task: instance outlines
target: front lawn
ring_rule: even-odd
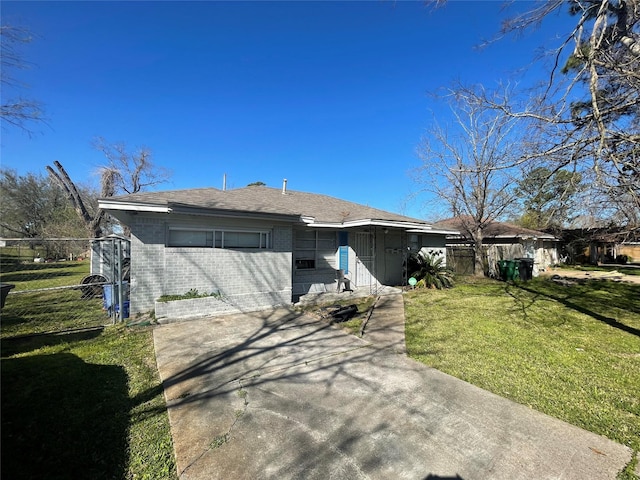
[[[1,396],[2,412],[1,464],[3,478],[20,479],[46,478],[51,479],[85,478],[98,479],[176,479],[175,463],[167,413],[161,384],[156,367],[151,330],[147,327],[128,327],[121,324],[90,330],[16,338],[2,338],[2,381]]]
[[[447,290],[418,290],[407,293],[405,299],[407,354],[419,361],[485,389],[628,446],[637,452],[640,448],[640,285],[599,281],[562,287],[546,278],[514,284],[484,279],[468,279],[458,281],[455,288]]]

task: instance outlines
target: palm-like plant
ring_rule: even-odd
[[[416,286],[419,287],[440,289],[453,287],[453,272],[444,266],[444,257],[438,256],[420,251],[409,256],[407,264],[409,275],[417,280]]]

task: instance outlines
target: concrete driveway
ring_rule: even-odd
[[[165,390],[180,479],[425,479],[612,479],[631,460],[631,451],[626,447],[514,403],[411,360],[388,343],[370,343],[317,320],[285,310],[187,321],[159,326],[154,332],[157,360]]]

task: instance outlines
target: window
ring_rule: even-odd
[[[213,231],[193,230],[179,230],[169,229],[168,246],[181,247],[211,247],[213,242]]]
[[[245,248],[266,249],[271,248],[271,236],[270,232],[253,232],[231,231],[215,231],[215,248]]]
[[[420,236],[417,234],[410,234],[409,236],[408,243],[409,249],[413,252],[419,251],[421,247],[420,242]]]
[[[306,269],[335,268],[336,238],[336,232],[299,230],[295,232],[294,255],[294,264],[296,269]]]
[[[198,247],[232,249],[272,249],[271,231],[216,230],[203,230],[170,228],[169,230],[167,246],[174,247]]]

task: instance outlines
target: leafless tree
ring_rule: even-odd
[[[105,213],[102,209],[93,208],[72,180],[60,162],[54,160],[55,169],[47,164],[46,168],[47,172],[56,185],[59,186],[66,195],[69,201],[84,224],[89,235],[95,238],[102,237],[102,223]]]
[[[489,98],[489,94],[481,88],[466,88],[460,87],[450,92],[451,107],[455,120],[453,125],[441,126],[436,123],[428,130],[418,151],[423,163],[418,172],[418,181],[424,189],[433,193],[447,205],[451,213],[461,221],[467,237],[472,239],[475,253],[475,271],[480,275],[484,274],[483,255],[483,231],[488,223],[499,218],[514,201],[514,176],[522,156],[519,137],[524,121],[488,107],[479,99]],[[508,88],[492,95],[495,103],[508,101]]]
[[[545,0],[537,4],[536,8],[506,21],[503,26],[502,34],[514,33],[536,26],[552,13],[565,10],[564,14],[575,16],[575,26],[551,54],[554,60],[549,79],[535,94],[535,103],[530,104],[527,109],[521,109],[485,96],[481,99],[486,105],[515,118],[527,118],[536,122],[535,134],[523,160],[545,163],[559,169],[568,166],[581,173],[584,182],[591,185],[592,208],[601,208],[601,215],[613,216],[633,226],[640,210],[640,0]]]
[[[15,77],[16,70],[23,70],[28,68],[32,65],[25,61],[20,48],[32,41],[32,34],[25,28],[7,25],[1,25],[0,30],[0,81],[4,90],[11,87],[23,88],[27,87]],[[8,124],[21,129],[28,134],[32,135],[31,124],[45,121],[41,102],[20,96],[9,96],[3,95],[3,99],[0,105],[0,119]]]
[[[111,193],[104,196],[111,196],[121,194],[133,194],[161,184],[167,182],[171,174],[167,169],[157,166],[153,163],[151,150],[146,147],[141,147],[132,152],[128,151],[126,144],[122,143],[109,144],[101,137],[94,139],[94,147],[105,155],[108,163],[100,168],[103,182],[110,182]]]
[[[134,153],[128,153],[124,144],[107,145],[102,138],[97,138],[95,146],[104,153],[108,161],[105,166],[99,167],[101,183],[100,196],[104,198],[124,193],[135,193],[167,181],[169,174],[167,170],[155,166],[151,160],[151,154],[149,149],[143,148]],[[110,222],[107,213],[88,202],[59,161],[53,161],[54,168],[46,165],[49,176],[65,193],[69,201],[84,224],[89,234],[96,238],[102,236],[105,224]],[[123,226],[124,233],[128,234],[127,226]]]

